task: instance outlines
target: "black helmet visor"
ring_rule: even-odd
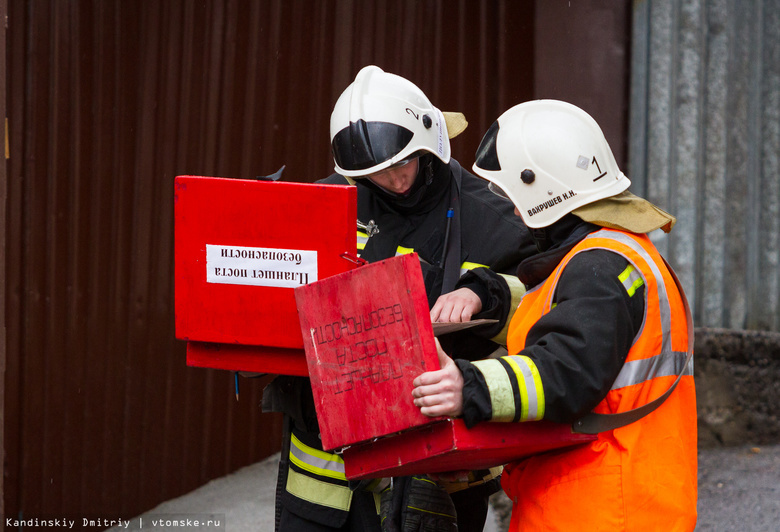
[[[412,131],[396,124],[385,122],[367,122],[361,119],[356,122],[352,122],[334,136],[332,143],[332,149],[335,162],[340,168],[351,171],[361,170],[373,167],[392,158],[407,146],[413,137]]]
[[[498,158],[496,146],[496,141],[499,130],[499,124],[496,120],[485,134],[476,153],[475,159],[475,163],[478,168],[489,171],[498,171],[502,169]]]

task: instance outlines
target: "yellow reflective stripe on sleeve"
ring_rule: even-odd
[[[359,250],[363,250],[368,242],[368,238],[369,238],[367,234],[360,231],[357,231],[357,249]]]
[[[332,508],[344,511],[349,511],[351,502],[352,492],[349,487],[336,485],[308,477],[289,468],[286,486],[286,490],[293,495],[297,497],[315,504]]]
[[[401,246],[398,246],[396,252],[396,256],[404,255],[413,253],[415,249]]]
[[[526,291],[526,287],[516,276],[503,274],[497,274],[504,279],[510,290],[511,300],[511,304],[504,327],[495,337],[491,338],[492,341],[505,346],[510,322]]]
[[[313,448],[304,444],[293,434],[291,437],[291,442],[289,458],[296,465],[304,470],[318,475],[341,480],[346,480],[344,463],[342,458],[337,455]]]
[[[529,357],[520,355],[513,355],[511,356],[503,357],[512,368],[517,378],[520,396],[521,408],[521,414],[518,421],[530,421],[543,419],[545,407],[544,393],[541,378],[535,363]]]
[[[464,275],[467,271],[477,268],[484,267],[488,267],[487,265],[471,262],[463,262],[460,269],[460,276]]]
[[[629,297],[633,297],[637,289],[644,285],[644,281],[639,272],[635,269],[633,265],[629,264],[623,272],[618,277],[628,293]]]
[[[476,361],[472,363],[483,375],[487,384],[491,402],[492,415],[491,421],[512,421],[515,416],[515,406],[514,395],[511,382],[506,370],[499,360],[494,359]]]
[[[507,362],[515,373],[518,384],[521,408],[519,419],[521,421],[528,419],[529,407],[527,398],[528,396],[527,384],[524,378],[522,369],[518,365],[516,361],[509,356],[503,357]]]

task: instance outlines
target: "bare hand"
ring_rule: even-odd
[[[482,303],[479,297],[471,290],[467,288],[461,288],[439,297],[431,310],[431,322],[457,323],[469,321],[474,314],[476,314],[482,310]]]
[[[422,414],[432,417],[444,416],[457,417],[462,413],[463,398],[462,393],[464,381],[460,370],[451,358],[442,349],[437,339],[436,344],[441,370],[426,372],[415,378],[413,382],[414,388],[412,392],[414,404],[420,408]]]

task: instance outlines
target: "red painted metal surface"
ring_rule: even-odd
[[[188,347],[188,365],[223,369],[306,375],[302,341],[293,288],[348,270],[355,264],[341,257],[345,253],[356,253],[356,190],[350,186],[303,184],[193,176],[178,176],[175,181],[175,322],[177,338],[197,343]]]
[[[325,449],[332,449],[430,423],[431,419],[422,415],[412,402],[412,380],[421,373],[439,368],[427,301],[418,255],[410,254],[381,261],[299,288],[295,290],[315,404],[320,424],[322,443]]]
[[[410,254],[375,263],[295,289],[312,387],[324,449],[343,449],[348,478],[364,478],[490,467],[529,455],[592,440],[592,436],[573,434],[569,426],[544,422],[522,423],[482,423],[468,431],[461,420],[424,417],[412,401],[412,380],[421,373],[439,368],[425,290],[417,254]]]
[[[275,347],[253,346],[199,342],[187,342],[187,365],[197,367],[274,374],[302,376],[308,376],[307,364],[304,349],[288,349]]]
[[[461,419],[445,419],[396,435],[348,447],[343,450],[346,476],[350,479],[374,478],[451,471],[484,469],[508,463],[535,454],[592,441],[596,436],[572,433],[570,426],[548,422],[509,423],[483,422],[468,430]]]

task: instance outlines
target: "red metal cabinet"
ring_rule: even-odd
[[[356,192],[353,186],[307,184],[179,175],[175,180],[175,327],[177,338],[188,341],[188,364],[224,369],[305,375],[306,368],[293,288],[351,269],[355,264],[341,257],[343,253],[356,254]]]

